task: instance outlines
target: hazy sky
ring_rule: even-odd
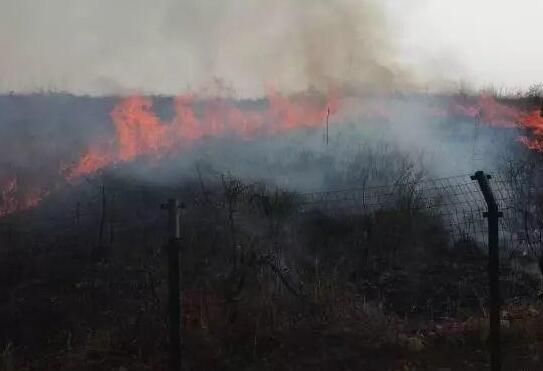
[[[543,83],[543,1],[539,0],[386,0],[387,10],[401,49],[399,55],[405,61],[411,64],[419,72],[425,72],[429,75],[455,80],[463,80],[479,85],[493,85],[512,89],[525,88],[535,83]]]
[[[511,89],[524,88],[543,80],[543,0],[178,0],[0,0],[0,91],[28,91],[45,89],[97,94],[139,91],[171,94],[204,85],[216,77],[224,79],[242,96],[260,95],[270,85],[289,91],[336,84],[369,88],[419,85],[433,87],[461,81],[477,86],[492,85]]]

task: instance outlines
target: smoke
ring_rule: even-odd
[[[81,94],[126,94],[136,91],[145,93],[176,94],[192,87],[199,87],[214,78],[222,78],[242,97],[262,96],[269,86],[286,93],[311,89],[324,90],[332,86],[354,90],[389,90],[409,86],[409,74],[397,66],[392,39],[381,4],[375,0],[248,0],[224,1],[202,0],[159,0],[151,2],[142,0],[93,0],[52,0],[45,2],[3,0],[0,16],[0,90],[23,92],[42,90],[58,90]]]

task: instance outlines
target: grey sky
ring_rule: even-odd
[[[542,26],[543,12],[543,1],[539,0],[385,0],[390,23],[394,29],[400,49],[398,54],[404,63],[409,63],[417,73],[427,80],[438,79],[446,79],[457,82],[461,80],[469,84],[480,87],[491,85],[509,90],[524,89],[535,83],[543,83],[543,30]]]

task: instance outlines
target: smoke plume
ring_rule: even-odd
[[[395,65],[394,46],[387,30],[385,14],[377,0],[267,0],[263,1],[159,0],[151,2],[142,0],[93,1],[75,0],[52,0],[45,2],[22,0],[3,2],[0,18],[0,47],[2,51],[0,62],[0,91],[30,92],[40,90],[59,90],[79,94],[126,94],[136,91],[143,93],[176,94],[192,87],[199,87],[216,77],[224,80],[242,97],[262,96],[268,85],[286,93],[314,88],[320,90],[333,86],[358,90],[386,90],[403,86],[408,82],[407,74]]]

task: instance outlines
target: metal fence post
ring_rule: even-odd
[[[488,208],[488,211],[483,214],[488,219],[488,232],[489,260],[488,266],[490,295],[490,335],[491,371],[501,371],[501,365],[500,316],[500,302],[499,251],[499,218],[504,216],[499,210],[489,182],[490,175],[486,175],[483,171],[478,171],[470,178],[478,183]]]
[[[169,199],[167,204],[161,206],[163,209],[167,209],[169,218],[169,238],[167,250],[168,252],[168,285],[169,329],[169,357],[170,371],[179,371],[181,368],[180,329],[181,325],[180,290],[180,269],[179,256],[180,220],[180,209],[178,200],[174,199]]]

